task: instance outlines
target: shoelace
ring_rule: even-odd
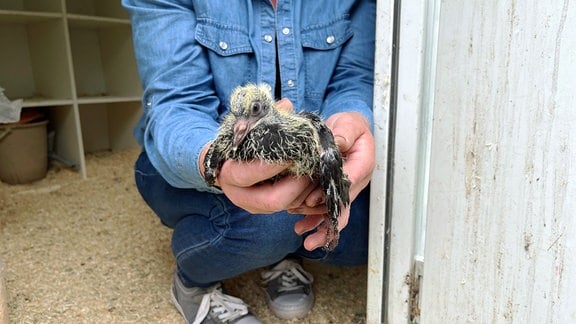
[[[221,321],[226,322],[234,320],[248,314],[248,309],[246,304],[241,299],[224,294],[220,289],[215,289],[210,292],[206,293],[203,297],[195,319],[194,320],[193,324],[200,324],[207,316],[211,309]]]
[[[280,292],[291,291],[299,289],[304,285],[311,284],[313,281],[313,276],[304,270],[300,264],[288,260],[284,260],[272,269],[264,272],[261,275],[264,284],[265,284],[280,277],[280,281],[281,287],[277,290]]]

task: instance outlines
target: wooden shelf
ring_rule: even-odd
[[[78,99],[78,103],[81,104],[88,104],[109,103],[133,102],[139,102],[142,98],[139,96],[107,96],[103,95],[105,96],[101,96],[79,97]]]
[[[27,23],[44,21],[54,19],[62,19],[63,15],[59,13],[32,12],[28,12],[7,10],[0,10],[0,23],[6,24],[15,23],[23,24]]]
[[[0,0],[0,52],[0,87],[5,88],[4,93],[10,100],[23,99],[23,107],[44,109],[50,121],[49,127],[56,132],[55,149],[57,154],[77,166],[82,176],[87,177],[84,153],[96,150],[123,148],[137,145],[131,135],[140,113],[141,90],[133,50],[129,17],[118,0]]]
[[[23,101],[22,107],[28,108],[33,107],[47,107],[67,105],[73,105],[75,100],[71,99],[60,99],[38,98],[24,98]]]
[[[127,19],[118,18],[86,16],[84,15],[71,14],[67,16],[68,20],[68,24],[70,27],[91,28],[101,28],[123,26],[130,26],[130,21]]]

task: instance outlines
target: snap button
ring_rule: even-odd
[[[289,80],[288,79],[287,84],[289,87],[293,87],[295,83],[294,82],[293,80]]]
[[[146,101],[146,106],[150,107],[152,105],[150,101],[148,101],[147,103]]]
[[[329,44],[333,44],[335,40],[335,37],[332,35],[331,35],[327,37],[326,42]]]
[[[269,43],[272,42],[273,38],[271,35],[267,34],[264,36],[264,40]]]
[[[282,29],[282,33],[285,35],[288,35],[290,33],[290,29],[287,27],[286,27]]]
[[[222,41],[219,42],[219,46],[222,50],[226,50],[228,48],[228,44],[226,42]]]

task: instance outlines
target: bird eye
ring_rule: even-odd
[[[251,115],[256,116],[261,114],[265,112],[267,108],[266,104],[264,104],[260,102],[253,102],[251,106]]]

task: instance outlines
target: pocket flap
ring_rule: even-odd
[[[201,44],[222,56],[228,56],[243,53],[249,53],[254,52],[247,32],[239,28],[233,28],[216,24],[209,21],[198,21],[196,28],[195,39]]]
[[[327,50],[339,47],[352,37],[353,33],[348,14],[328,23],[312,25],[304,28],[301,32],[302,42],[302,46],[320,50]]]

